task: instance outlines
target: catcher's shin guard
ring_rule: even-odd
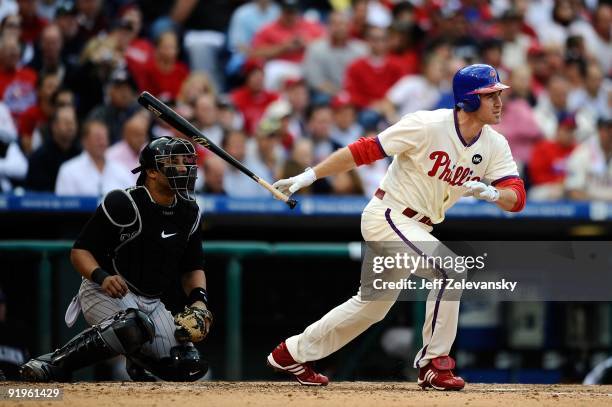
[[[115,315],[112,320],[106,321],[99,325],[95,325],[76,336],[61,348],[52,353],[44,355],[29,361],[20,368],[20,375],[23,381],[43,382],[68,380],[71,372],[120,354],[130,354],[135,352],[145,343],[153,339],[155,331],[153,324],[147,315],[137,309],[128,309]]]

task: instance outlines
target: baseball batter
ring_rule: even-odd
[[[202,340],[208,333],[213,315],[207,310],[207,296],[201,242],[199,235],[200,213],[193,194],[197,168],[195,149],[189,142],[176,138],[162,137],[151,142],[140,153],[140,166],[132,172],[140,172],[136,187],[125,190],[115,190],[108,193],[75,242],[71,255],[72,264],[83,277],[81,286],[67,313],[67,324],[73,324],[81,310],[91,327],[54,352],[31,360],[21,367],[20,374],[25,381],[66,381],[75,370],[120,354],[126,355],[128,373],[133,380],[152,381],[156,377],[176,381],[191,381],[203,377],[208,366],[192,343]],[[173,318],[160,299],[160,295],[179,279],[191,305]]]
[[[524,206],[526,193],[508,144],[504,137],[489,126],[499,123],[502,106],[501,92],[509,87],[500,82],[496,70],[489,65],[477,64],[463,68],[456,73],[453,80],[455,108],[409,114],[374,138],[364,138],[334,153],[314,168],[294,177],[278,181],[274,186],[285,193],[293,193],[321,178],[339,173],[390,156],[394,157],[380,186],[362,214],[361,228],[364,241],[401,242],[412,252],[422,254],[425,250],[417,245],[421,242],[438,242],[431,233],[434,225],[443,222],[446,212],[461,196],[468,195],[494,203],[506,211],[520,211]],[[332,310],[301,333],[285,340],[268,355],[267,363],[274,368],[292,375],[303,385],[327,385],[328,378],[314,371],[308,362],[324,358],[342,347],[386,315],[394,301],[364,301],[359,293]],[[465,385],[464,379],[453,375],[455,362],[449,355],[457,331],[459,304],[455,295],[451,301],[443,288],[430,293],[426,305],[426,316],[422,333],[423,346],[416,356],[414,365],[419,369],[418,384],[424,389],[430,387],[439,390],[461,390]],[[431,273],[417,274],[430,279]]]

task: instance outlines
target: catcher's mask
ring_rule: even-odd
[[[153,169],[158,171],[167,178],[170,187],[180,198],[190,201],[195,201],[195,182],[197,178],[197,158],[195,149],[191,143],[179,138],[161,137],[149,143],[142,151],[139,158],[140,166],[132,170],[132,173],[141,173],[137,181],[137,185],[144,185],[146,177],[146,169]]]

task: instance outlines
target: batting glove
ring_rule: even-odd
[[[475,198],[485,200],[491,202],[495,202],[499,199],[500,195],[499,190],[492,186],[483,183],[478,181],[467,181],[462,185],[469,190],[468,191],[467,195],[473,195]]]
[[[283,193],[288,195],[292,194],[301,189],[309,186],[317,180],[316,174],[312,168],[307,168],[304,172],[296,176],[285,179],[280,180],[274,183],[273,186],[274,187]]]

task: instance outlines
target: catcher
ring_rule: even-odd
[[[140,174],[135,187],[125,190],[114,190],[107,194],[77,239],[71,253],[72,265],[84,277],[78,293],[66,312],[66,323],[72,327],[81,310],[90,327],[56,351],[30,360],[19,369],[23,380],[40,382],[69,380],[71,372],[120,354],[125,355],[127,372],[133,380],[152,381],[158,378],[171,381],[195,381],[207,372],[208,366],[192,343],[204,340],[209,332],[213,317],[207,306],[206,278],[203,269],[203,255],[199,231],[200,213],[193,194],[196,177],[196,156],[194,148],[189,142],[178,138],[163,137],[150,142],[140,153],[140,166],[132,171]],[[174,317],[160,300],[161,294],[179,278],[190,305]]]

